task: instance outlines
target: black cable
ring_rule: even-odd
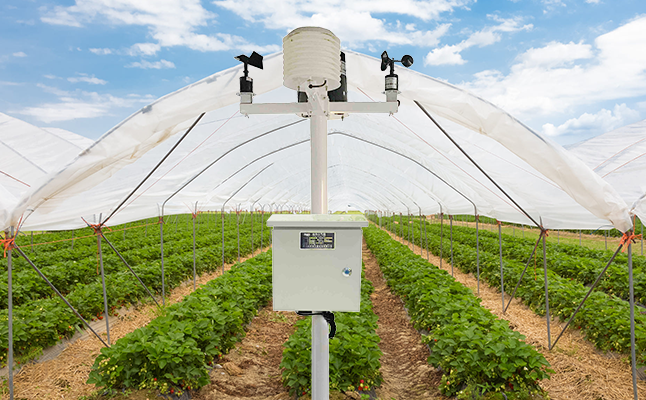
[[[297,314],[303,316],[313,316],[318,315],[322,316],[325,320],[330,326],[329,339],[334,338],[336,331],[335,317],[333,312],[325,311],[321,312],[303,311],[296,311]]]
[[[327,84],[327,80],[325,80],[322,84],[318,85],[316,85],[310,84],[309,87],[310,89],[315,88],[319,88],[325,86]]]

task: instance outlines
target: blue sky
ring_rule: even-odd
[[[646,118],[646,3],[642,0],[454,0],[354,0],[215,0],[79,0],[73,1],[3,0],[0,6],[0,111],[38,126],[62,128],[95,139],[130,114],[159,97],[216,72],[237,64],[233,56],[255,50],[264,55],[279,50],[283,35],[296,27],[310,25],[327,27],[340,37],[343,47],[378,57],[384,49],[396,56],[411,54],[415,59],[414,69],[467,89],[505,109],[537,132],[547,134],[561,144],[573,143]]]

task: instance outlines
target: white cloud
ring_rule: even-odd
[[[173,62],[161,59],[163,60],[152,62],[148,62],[150,61],[143,60],[139,62],[134,62],[125,66],[128,68],[155,69],[159,69],[176,68]]]
[[[354,1],[336,0],[249,0],[242,2],[238,0],[219,0],[212,3],[236,14],[250,23],[261,23],[267,28],[285,32],[301,26],[319,26],[329,29],[337,35],[345,46],[359,48],[368,47],[375,42],[384,42],[397,45],[412,45],[426,47],[437,45],[439,38],[448,31],[449,24],[438,25],[431,30],[421,30],[411,23],[402,25],[401,23],[389,24],[374,14],[393,14],[414,17],[426,22],[439,19],[441,14],[451,12],[456,8],[466,7],[474,2],[474,0],[431,0],[427,1],[401,0],[394,3],[390,0],[358,0]]]
[[[555,10],[559,7],[566,7],[566,3],[562,0],[542,0],[541,2],[545,5],[545,9],[543,11],[544,14],[548,14],[547,13]]]
[[[31,116],[46,123],[72,120],[79,119],[103,117],[113,115],[114,109],[140,107],[153,101],[154,97],[150,95],[143,96],[137,95],[129,95],[124,98],[118,97],[108,94],[100,94],[96,92],[77,91],[69,92],[43,85],[37,85],[48,93],[53,93],[59,97],[57,102],[52,102],[33,107],[27,107],[21,110],[11,111],[18,114]]]
[[[51,74],[47,74],[45,75],[42,76],[48,79],[60,79],[56,76]]]
[[[519,56],[507,75],[497,71],[484,71],[475,75],[473,80],[461,85],[485,98],[521,119],[528,119],[574,112],[576,107],[601,101],[615,100],[646,95],[646,54],[643,50],[646,46],[646,16],[641,16],[612,31],[596,38],[594,45],[583,43],[567,43],[551,42],[542,47],[530,49]]]
[[[499,42],[502,38],[501,33],[511,33],[523,30],[532,30],[533,24],[523,24],[522,18],[511,18],[507,19],[492,15],[488,15],[489,18],[500,24],[487,27],[479,31],[472,33],[468,38],[457,44],[453,45],[446,45],[442,47],[434,49],[425,56],[425,65],[461,65],[467,62],[462,57],[460,53],[464,50],[474,46],[481,47],[487,46]]]
[[[641,119],[638,111],[631,109],[624,104],[617,104],[612,111],[604,108],[595,114],[584,113],[580,117],[567,120],[566,122],[556,127],[552,124],[548,123],[543,125],[543,134],[550,136],[558,136],[566,134],[575,135],[584,134],[587,136],[595,136],[635,122]]]
[[[599,4],[600,2],[600,0],[585,0],[586,3],[593,4]]]
[[[132,56],[137,56],[141,55],[148,56],[154,55],[160,50],[161,46],[156,43],[137,43],[132,45],[128,51],[128,54]]]
[[[276,51],[280,49],[277,45],[263,46],[257,46],[250,43],[241,37],[219,34],[212,35],[198,34],[197,30],[208,25],[216,16],[202,7],[200,0],[166,0],[162,1],[148,0],[124,0],[116,1],[94,0],[76,0],[75,5],[67,7],[63,6],[57,6],[51,9],[41,8],[42,15],[41,19],[44,23],[81,27],[87,24],[98,22],[116,26],[125,26],[130,25],[147,27],[150,35],[158,43],[151,43],[135,44],[131,50],[138,51],[138,54],[151,55],[156,46],[162,47],[183,46],[200,51],[215,51],[253,48],[259,51]]]
[[[16,57],[20,58],[27,57],[27,54],[21,51],[22,52],[16,52],[12,54],[15,58]]]
[[[107,81],[97,78],[94,75],[90,76],[87,74],[80,73],[82,74],[79,74],[75,77],[71,77],[67,78],[68,81],[72,83],[80,83],[80,82],[98,85],[104,85],[108,82]]]
[[[106,48],[90,48],[89,51],[95,54],[100,55],[108,55],[113,53],[112,49]]]

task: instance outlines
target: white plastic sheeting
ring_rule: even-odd
[[[441,211],[451,214],[476,213],[507,221],[529,224],[529,220],[450,143],[414,103],[417,99],[464,148],[533,218],[548,228],[597,228],[612,224],[623,232],[631,226],[626,204],[610,186],[575,157],[557,145],[535,133],[495,106],[451,85],[399,67],[401,108],[397,115],[355,114],[343,120],[329,121],[329,207],[331,211],[354,208],[430,214]],[[155,101],[111,130],[66,168],[49,176],[47,183],[24,194],[9,218],[0,220],[2,228],[16,223],[23,214],[27,218],[23,229],[66,229],[84,226],[81,217],[94,219],[111,213],[154,166],[159,162],[201,112],[207,112],[184,141],[107,224],[113,224],[160,215],[163,202],[210,163],[216,163],[165,204],[164,215],[190,211],[197,201],[199,210],[230,208],[308,206],[310,201],[309,122],[295,115],[240,115],[237,95],[241,66],[215,74]],[[383,101],[383,78],[378,59],[346,51],[349,101]],[[265,57],[263,70],[252,69],[257,102],[295,102],[296,92],[282,87],[282,54]]]
[[[641,221],[646,222],[646,119],[639,122],[620,128],[568,147],[570,151],[582,160],[600,176],[615,188],[629,206],[631,214],[637,215]]]
[[[31,188],[38,187],[49,173],[57,171],[67,163],[71,161],[85,148],[92,144],[91,140],[62,129],[52,128],[39,128],[0,112],[0,220],[7,219],[9,213],[16,205],[20,197]]]

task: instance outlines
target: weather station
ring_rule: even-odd
[[[340,48],[340,40],[329,30],[317,27],[303,27],[294,30],[283,38],[283,82],[286,87],[296,91],[298,102],[253,104],[253,80],[249,75],[248,66],[263,69],[262,56],[255,52],[250,56],[241,55],[235,58],[244,64],[244,74],[240,79],[240,113],[247,116],[258,114],[294,114],[310,119],[311,142],[311,215],[272,215],[266,224],[273,228],[273,310],[290,311],[312,316],[312,400],[329,400],[329,339],[335,335],[334,312],[360,312],[362,227],[368,226],[368,222],[363,215],[344,215],[328,214],[327,173],[327,119],[341,119],[352,113],[396,113],[398,109],[398,77],[393,70],[396,61],[408,68],[413,64],[413,57],[406,55],[400,60],[391,59],[385,50],[381,57],[381,71],[390,70],[385,79],[385,102],[348,102],[345,57]]]

